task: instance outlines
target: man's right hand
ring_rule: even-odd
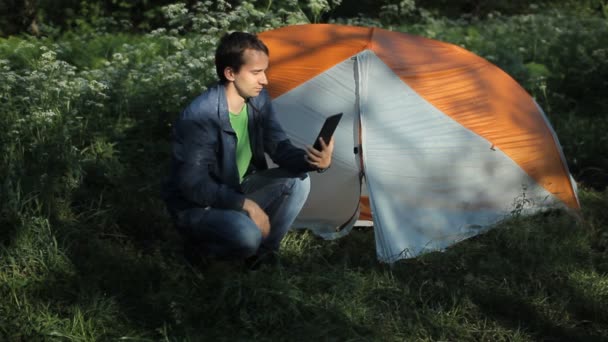
[[[268,216],[260,206],[254,201],[246,198],[243,204],[243,209],[254,222],[260,230],[264,238],[266,238],[270,231],[270,224]]]

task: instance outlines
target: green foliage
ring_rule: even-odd
[[[408,17],[412,15],[416,9],[416,5],[414,0],[408,0],[392,1],[390,0],[385,2],[385,4],[381,5],[380,10],[379,17],[383,24],[396,24],[403,23]]]
[[[255,6],[255,2],[241,1],[238,6],[233,6],[227,1],[221,0],[213,2],[198,2],[189,9],[184,3],[176,3],[163,7],[162,10],[168,22],[171,34],[193,32],[214,35],[224,32],[236,30],[238,31],[257,32],[286,25],[299,24],[308,22],[306,15],[301,9],[297,1],[286,1],[280,9],[270,0],[265,9]]]
[[[56,35],[59,31],[64,32],[73,29],[109,32],[144,32],[170,25],[168,19],[163,16],[164,8],[169,6],[182,7],[190,13],[196,12],[202,6],[219,10],[214,14],[223,16],[228,15],[236,8],[240,8],[249,14],[258,12],[257,16],[266,16],[270,14],[280,21],[289,22],[288,17],[295,17],[297,22],[325,22],[343,19],[363,20],[368,19],[380,21],[384,25],[394,25],[406,22],[414,23],[423,20],[429,16],[455,18],[484,18],[489,15],[502,14],[506,15],[533,14],[549,9],[558,9],[563,12],[583,16],[607,17],[608,7],[606,0],[537,0],[532,3],[521,0],[505,2],[473,0],[428,0],[415,2],[414,0],[384,0],[380,1],[366,0],[353,1],[333,0],[223,0],[216,4],[212,1],[136,0],[129,1],[119,0],[94,0],[90,1],[72,0],[5,0],[0,5],[0,36],[23,33],[39,35]],[[204,20],[214,20],[215,16],[210,16]]]

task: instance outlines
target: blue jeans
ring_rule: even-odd
[[[308,196],[310,189],[310,181],[307,174],[295,174],[280,168],[276,168],[256,173],[246,177],[241,185],[247,197],[257,203],[268,215],[270,223],[270,232],[266,239],[262,237],[261,232],[252,219],[243,211],[209,208],[196,208],[183,211],[178,214],[177,223],[187,243],[199,253],[205,255],[223,258],[229,257],[244,258],[269,251],[278,251],[280,243],[302,208]]]

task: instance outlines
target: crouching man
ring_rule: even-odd
[[[173,220],[185,240],[187,256],[192,256],[192,253],[221,258],[259,259],[268,255],[276,255],[282,240],[306,201],[310,188],[308,171],[322,171],[330,166],[334,146],[333,139],[327,143],[321,140],[321,151],[308,146],[306,150],[295,147],[288,139],[278,121],[269,96],[264,88],[268,83],[266,73],[269,63],[269,52],[265,44],[254,35],[242,32],[226,34],[220,41],[215,54],[216,71],[220,81],[192,101],[179,116],[173,128],[171,171],[163,190],[163,196]],[[268,169],[264,153],[268,154],[278,168]]]

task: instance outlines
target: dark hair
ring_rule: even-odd
[[[225,34],[220,40],[219,44],[216,51],[215,58],[216,71],[221,83],[226,83],[227,81],[224,75],[225,68],[230,67],[237,73],[241,67],[245,62],[243,56],[245,49],[251,49],[261,51],[268,55],[270,54],[267,47],[256,35],[244,32],[234,32],[229,34]]]

